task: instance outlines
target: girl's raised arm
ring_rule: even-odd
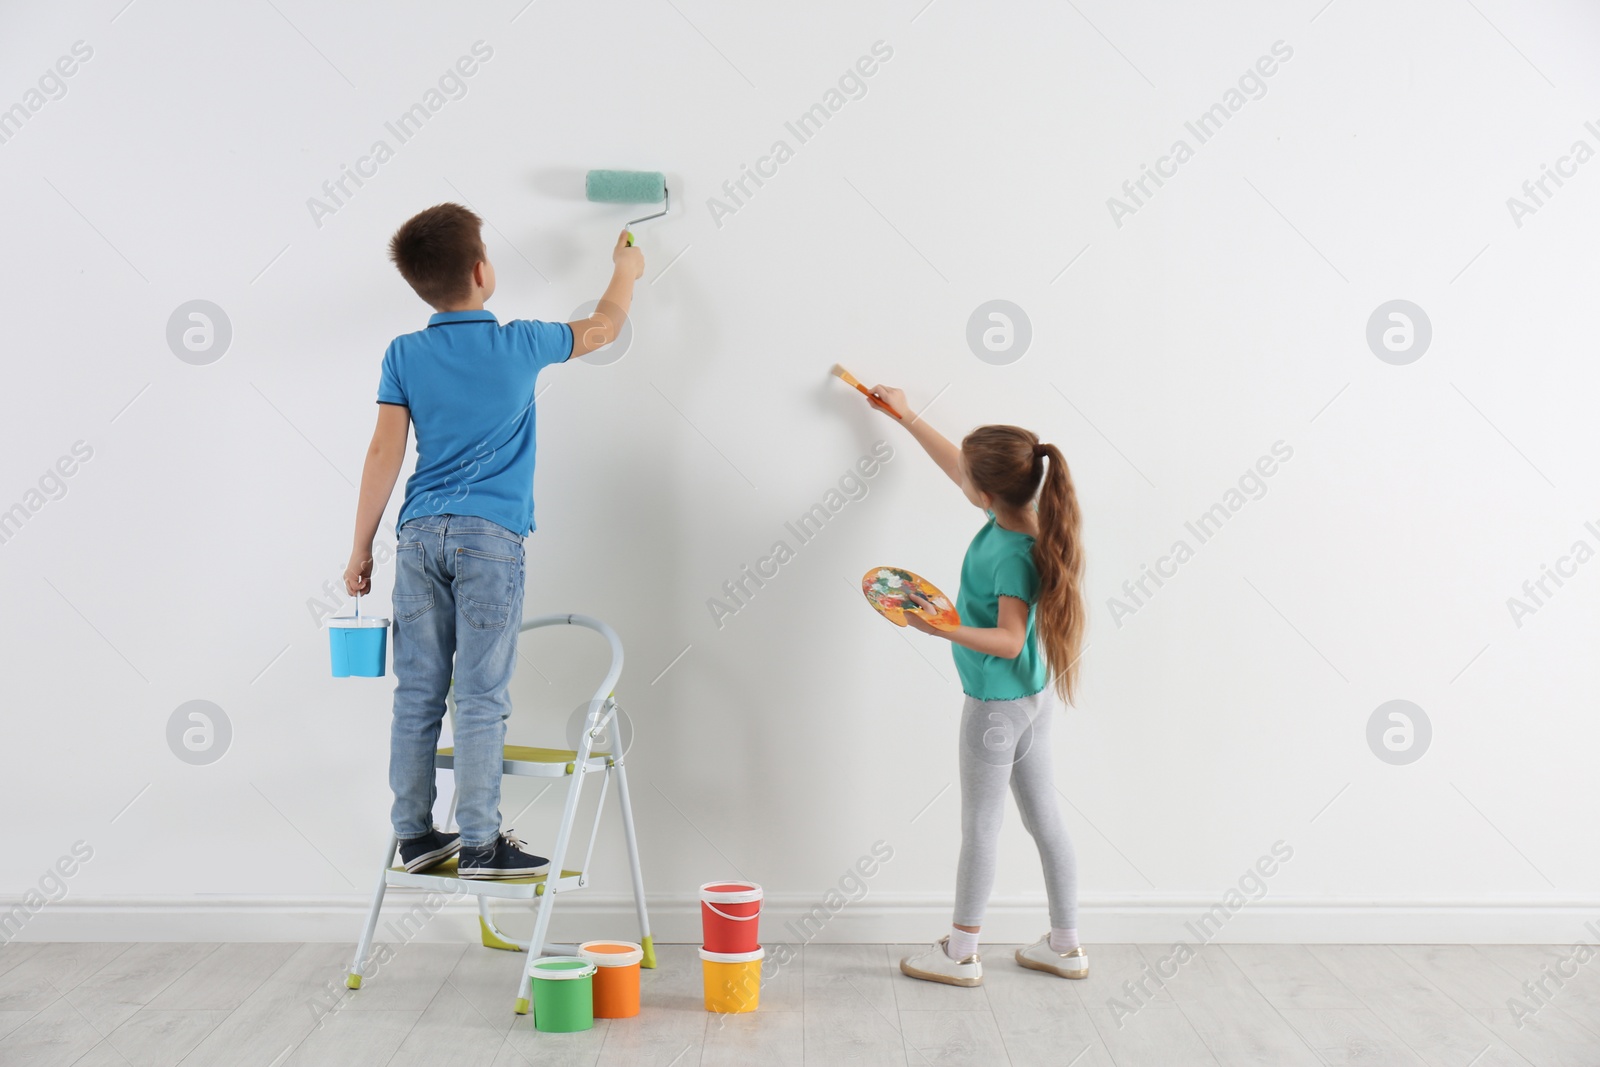
[[[871,390],[872,395],[890,406],[895,411],[900,422],[951,480],[965,490],[964,476],[960,464],[960,449],[917,415],[912,415],[903,390],[879,384]]]

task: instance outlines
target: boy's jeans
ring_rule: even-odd
[[[454,727],[454,775],[458,793],[457,816],[464,848],[494,844],[501,831],[499,807],[505,722],[512,709],[507,689],[513,673],[521,622],[524,581],[524,539],[508,529],[480,517],[443,514],[410,519],[399,529],[394,594],[393,644],[396,685],[393,711],[390,782],[395,797],[391,816],[395,833],[404,841],[430,832],[436,792],[434,760],[454,664],[456,711]]]

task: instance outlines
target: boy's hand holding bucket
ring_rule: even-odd
[[[355,614],[351,616],[333,617],[328,620],[332,671],[333,677],[381,677],[385,675],[388,628],[390,620],[386,618],[360,615],[360,593],[356,594]]]
[[[347,595],[359,596],[370,592],[373,563],[372,553],[370,547],[364,551],[359,549],[353,552],[344,573]]]

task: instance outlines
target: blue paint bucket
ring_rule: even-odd
[[[332,671],[333,677],[383,677],[386,672],[386,656],[389,619],[360,615],[358,596],[354,616],[335,617],[328,619]]]

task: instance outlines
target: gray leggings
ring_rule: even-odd
[[[997,849],[1008,781],[1025,828],[1035,840],[1042,861],[1052,928],[1075,929],[1077,921],[1077,878],[1075,852],[1059,809],[1053,779],[1050,728],[1056,704],[1049,688],[1038,694],[1017,700],[981,701],[968,696],[962,713],[960,767],[962,802],[962,842],[958,866],[954,924],[964,926],[981,926],[995,877]]]

